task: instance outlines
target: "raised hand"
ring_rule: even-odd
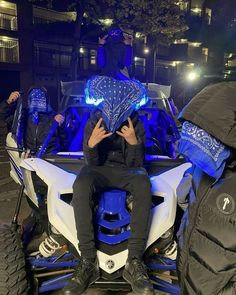
[[[91,135],[88,141],[88,146],[91,148],[95,147],[98,143],[100,143],[103,139],[108,137],[112,135],[112,133],[106,133],[105,128],[101,126],[102,120],[102,118],[100,118],[93,130]]]
[[[108,36],[109,35],[105,35],[105,36],[101,38],[100,36],[99,39],[99,43],[98,41],[99,45],[104,45],[106,43],[106,39]]]
[[[121,129],[121,133],[120,131],[116,131],[117,134],[121,136],[131,145],[136,145],[138,142],[133,125],[132,121],[129,116],[128,119],[128,126],[124,125]]]
[[[63,123],[65,119],[63,115],[59,114],[57,114],[54,118],[54,120],[58,122],[58,123],[60,127]]]
[[[10,104],[14,102],[20,97],[20,93],[17,91],[13,91],[15,92],[11,92],[11,93],[7,100],[7,103]]]
[[[123,34],[124,37],[124,41],[125,45],[131,45],[132,47],[133,41],[133,36],[128,34],[123,33],[125,34]]]

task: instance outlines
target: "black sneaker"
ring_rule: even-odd
[[[131,285],[132,289],[135,294],[150,295],[154,295],[155,293],[153,286],[148,277],[146,268],[144,264],[141,259],[137,258],[134,258],[127,260],[123,273],[123,278]]]
[[[87,289],[89,285],[95,282],[100,276],[98,263],[97,259],[93,262],[87,259],[83,258],[82,258],[69,283],[63,288],[62,293],[64,295],[77,295],[81,294]]]

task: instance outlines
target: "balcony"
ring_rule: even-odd
[[[19,63],[19,47],[18,40],[13,38],[10,38],[6,36],[0,36],[0,62],[7,63]]]
[[[10,15],[6,14],[0,13],[0,29],[3,29],[13,31],[17,31],[17,17],[15,16]]]
[[[2,1],[0,0],[0,29],[2,29],[12,31],[17,31],[17,17],[16,4],[5,1]]]

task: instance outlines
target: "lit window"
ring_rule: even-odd
[[[202,50],[202,52],[205,62],[207,62],[208,56],[208,48],[203,47]]]
[[[96,65],[96,54],[97,54],[96,50],[90,50],[90,64],[92,65]]]
[[[212,10],[208,8],[206,8],[205,13],[206,20],[208,25],[212,24],[211,23],[212,14]]]
[[[174,44],[184,44],[188,43],[188,40],[186,39],[178,39],[174,41]]]
[[[109,26],[107,27],[111,26],[111,25],[113,21],[113,19],[108,19],[110,18],[106,19],[99,19],[100,23],[105,26]]]
[[[180,10],[186,12],[188,9],[188,5],[189,5],[188,1],[183,0],[179,0],[176,4],[179,6]]]
[[[16,4],[5,1],[2,1],[0,0],[0,29],[15,31],[17,30],[17,17]]]
[[[46,8],[35,6],[33,6],[33,21],[35,24],[46,23],[65,22],[74,22],[76,19],[76,12],[64,12],[52,10]]]
[[[146,62],[145,58],[143,58],[135,56],[134,58],[135,68],[135,75],[138,76],[144,76],[145,74]]]
[[[198,7],[194,7],[196,8],[191,8],[191,14],[195,16],[201,16],[202,12],[202,9]]]
[[[198,42],[188,42],[188,45],[192,47],[200,47],[202,43]]]
[[[6,36],[0,36],[0,62],[15,63],[19,63],[19,48],[18,39],[11,38]]]

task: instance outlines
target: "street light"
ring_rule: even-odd
[[[196,80],[200,77],[200,75],[198,71],[191,71],[193,72],[189,72],[186,77],[187,80],[192,82]]]
[[[148,54],[150,51],[150,49],[149,48],[145,46],[144,49],[144,54]]]

